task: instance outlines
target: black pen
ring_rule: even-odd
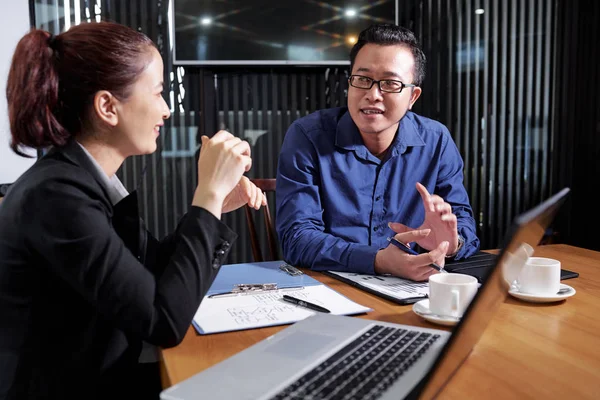
[[[327,309],[318,305],[302,300],[292,297],[288,295],[283,295],[283,300],[291,303],[317,311],[325,313],[329,313],[331,312]]]
[[[401,250],[409,254],[414,255],[419,255],[419,253],[418,253],[408,246],[392,237],[388,237],[387,240]],[[441,266],[435,263],[428,264],[438,271],[442,273],[448,273]]]
[[[406,305],[415,303],[428,298],[428,296],[429,295],[425,294],[421,296],[405,298],[401,299],[401,304]]]

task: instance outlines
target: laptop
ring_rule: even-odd
[[[505,300],[511,282],[519,275],[530,252],[525,244],[536,247],[570,190],[566,188],[536,207],[516,217],[505,238],[503,248],[463,316],[452,332],[350,317],[318,313],[289,327],[229,358],[163,391],[159,397],[164,400],[189,400],[202,398],[225,399],[387,399],[417,398],[428,399],[436,397],[467,357],[481,336],[500,305]]]

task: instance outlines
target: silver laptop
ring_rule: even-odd
[[[451,332],[320,313],[297,323],[196,375],[163,391],[160,398],[165,400],[220,399],[385,399],[420,398],[429,399],[435,397],[450,379],[478,341],[497,309],[507,296],[509,285],[519,274],[527,258],[525,243],[536,247],[570,190],[566,188],[535,208],[517,217],[506,236],[505,243],[495,266],[490,269],[479,290],[461,320]]]

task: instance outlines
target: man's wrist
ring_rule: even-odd
[[[382,259],[383,255],[382,253],[383,249],[381,249],[376,253],[374,261],[374,272],[377,274],[383,274],[387,273],[387,269],[381,264],[383,264]]]
[[[455,251],[451,254],[447,254],[446,257],[449,258],[455,257],[458,253],[464,244],[464,238],[460,235],[458,235],[458,244]]]

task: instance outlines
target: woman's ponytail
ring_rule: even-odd
[[[20,149],[21,145],[39,149],[52,146],[61,146],[65,144],[71,135],[59,122],[62,109],[59,99],[59,78],[56,64],[60,57],[60,36],[55,37],[42,30],[32,30],[19,41],[14,54],[9,72],[6,91],[10,126],[12,138],[10,147],[18,154],[26,156]]]

